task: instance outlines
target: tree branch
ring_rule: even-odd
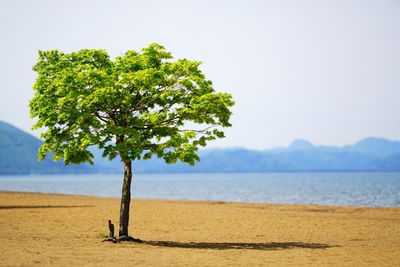
[[[192,131],[198,133],[203,133],[209,130],[210,129],[211,129],[218,126],[217,124],[213,125],[212,125],[201,130],[187,129],[181,129],[177,131],[181,132],[185,132]]]
[[[108,123],[108,120],[105,119],[106,117],[101,116],[96,110],[95,115],[99,120],[100,120],[105,123]]]

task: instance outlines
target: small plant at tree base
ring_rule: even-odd
[[[38,152],[38,156],[41,161],[49,152],[53,153],[55,160],[63,160],[65,164],[78,164],[86,162],[93,164],[93,155],[88,148],[95,146],[103,150],[103,156],[111,160],[119,156],[123,166],[124,173],[120,211],[119,237],[128,238],[129,213],[131,194],[132,160],[149,159],[153,156],[164,159],[168,163],[174,163],[179,160],[193,165],[199,158],[197,154],[199,146],[206,146],[208,141],[224,137],[221,127],[230,127],[231,107],[234,103],[229,93],[216,93],[211,83],[199,68],[200,62],[183,59],[173,61],[171,53],[167,52],[164,47],[158,44],[152,44],[140,51],[129,51],[111,61],[106,51],[87,49],[67,54],[56,50],[39,51],[39,59],[33,69],[38,75],[34,87],[34,95],[30,102],[31,116],[38,119],[33,129],[45,128],[41,136],[45,140]]]
[[[102,238],[103,239],[108,237],[108,235],[102,232],[98,233],[97,236],[98,238]]]

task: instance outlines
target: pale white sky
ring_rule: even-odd
[[[37,58],[37,50],[56,49],[69,52],[85,48],[104,48],[114,57],[130,49],[138,50],[153,42],[161,43],[177,58],[183,57],[204,62],[202,68],[217,90],[231,93],[235,100],[233,127],[226,131],[227,137],[211,145],[215,147],[241,147],[264,149],[288,144],[295,138],[305,138],[317,144],[341,145],[351,143],[368,136],[377,136],[400,140],[400,1],[379,0],[285,1],[232,1],[205,0],[199,1],[104,1],[2,0],[0,6],[0,119],[30,132],[33,121],[29,116],[28,103],[33,94],[31,89],[36,76],[31,69]]]

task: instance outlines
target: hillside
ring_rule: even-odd
[[[29,134],[22,131],[10,124],[0,121],[0,174],[33,174],[38,173],[42,174],[61,173],[81,173],[92,172],[95,170],[88,165],[76,166],[66,166],[61,162],[55,162],[48,156],[43,161],[39,162],[36,155],[38,149],[43,142]]]
[[[181,163],[169,165],[160,159],[154,159],[143,161],[137,161],[133,163],[134,172],[149,173],[176,172],[331,172],[336,171],[340,172],[353,171],[371,172],[400,171],[400,142],[387,140],[382,138],[366,138],[354,144],[342,147],[326,146],[316,146],[305,140],[296,140],[287,147],[261,151],[242,149],[206,149],[199,152],[201,159],[194,167]],[[50,156],[40,163],[35,155],[42,141],[26,133],[7,123],[0,122],[0,174],[33,174],[70,173],[88,173],[92,172],[103,173],[109,173],[122,172],[122,163],[117,159],[111,162],[101,157],[101,152],[93,147],[92,151],[95,156],[95,165],[64,166],[62,162],[54,163]]]
[[[295,140],[292,144],[287,147],[261,151],[242,149],[207,149],[199,152],[201,160],[193,167],[182,163],[178,163],[171,165],[165,164],[163,160],[159,159],[154,159],[134,162],[133,167],[136,172],[153,173],[167,172],[171,173],[194,172],[381,172],[385,172],[400,171],[400,142],[396,141],[391,141],[380,138],[366,138],[355,144],[342,147],[326,146],[316,146],[305,140]],[[118,161],[108,162],[108,170],[120,170],[121,166]],[[103,161],[99,160],[97,164],[101,165]],[[371,142],[371,148],[368,146]]]

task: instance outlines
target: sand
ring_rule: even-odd
[[[350,266],[400,266],[400,208],[377,208],[343,207],[308,205],[283,205],[213,202],[170,201],[134,199],[131,208],[130,234],[146,242],[142,244],[122,242],[118,244],[103,242],[101,236],[108,232],[107,220],[111,219],[117,226],[119,211],[119,199],[63,195],[0,192],[0,266],[243,266],[288,265],[325,266],[329,265]]]

